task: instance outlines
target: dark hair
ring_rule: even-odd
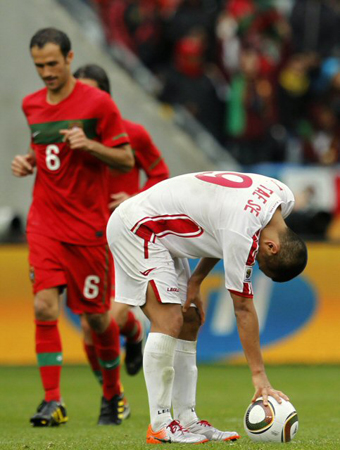
[[[95,64],[88,64],[78,68],[75,72],[74,75],[75,78],[85,78],[93,80],[97,82],[99,89],[111,94],[110,89],[110,82],[107,74],[105,70],[101,67]]]
[[[46,28],[38,30],[31,39],[30,44],[30,49],[36,45],[39,49],[43,48],[46,44],[51,43],[58,45],[64,57],[68,57],[67,56],[71,49],[71,42],[67,35],[63,32],[57,29],[50,27],[51,28]]]
[[[306,267],[308,255],[305,242],[295,233],[288,227],[285,231],[280,233],[279,237],[280,241],[280,250],[277,254],[266,257],[266,264],[271,274],[270,276],[274,282],[285,282],[290,280],[299,275]]]

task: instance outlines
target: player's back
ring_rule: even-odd
[[[293,196],[290,190],[283,184],[270,178],[254,174],[245,174],[234,172],[203,172],[183,175],[164,181],[123,203],[118,210],[128,227],[138,234],[150,240],[157,238],[176,256],[186,256],[195,257],[208,256],[221,258],[223,254],[223,244],[222,240],[223,230],[227,230],[237,235],[243,235],[251,242],[252,236],[267,224],[278,205],[284,204],[285,214],[291,209],[293,202]]]

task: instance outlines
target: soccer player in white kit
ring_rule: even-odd
[[[294,232],[287,227],[284,220],[293,209],[294,197],[289,188],[278,180],[255,174],[215,171],[182,175],[162,182],[142,193],[122,203],[111,216],[107,229],[107,237],[115,262],[115,301],[140,306],[152,324],[144,350],[143,368],[148,394],[151,422],[147,432],[147,443],[183,442],[196,443],[211,440],[234,440],[240,437],[236,432],[219,431],[205,420],[200,420],[196,413],[196,387],[197,381],[196,348],[198,330],[205,317],[200,296],[200,284],[219,260],[223,258],[225,274],[225,286],[229,291],[233,302],[240,339],[250,368],[255,389],[253,401],[262,395],[266,404],[269,394],[281,402],[281,398],[288,399],[286,395],[272,387],[266,375],[260,348],[258,320],[252,299],[253,295],[251,280],[252,270],[256,260],[264,274],[276,281],[288,281],[303,271],[307,261],[307,246]],[[202,258],[191,276],[187,258]]]

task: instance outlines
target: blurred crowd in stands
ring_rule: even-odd
[[[154,73],[161,82],[159,98],[164,103],[181,105],[188,109],[221,144],[226,147],[240,164],[247,165],[262,162],[290,162],[308,164],[336,165],[340,160],[340,3],[336,0],[91,0],[102,20],[108,42],[124,46],[137,55],[144,65]]]

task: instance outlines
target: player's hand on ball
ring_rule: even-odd
[[[17,155],[13,160],[11,164],[11,169],[14,176],[18,177],[22,177],[33,174],[34,172],[35,162],[35,158],[33,155],[29,154],[27,155]]]
[[[257,398],[262,397],[264,405],[268,405],[268,396],[272,396],[276,399],[278,403],[282,403],[282,399],[289,401],[289,397],[282,392],[273,388],[270,384],[268,379],[265,373],[261,373],[259,374],[253,375],[253,383],[255,387],[255,393],[252,399],[253,404]]]
[[[69,146],[71,149],[80,150],[90,151],[91,149],[91,142],[86,136],[82,128],[76,127],[71,128],[73,129],[66,129],[60,130],[60,135],[61,133],[64,137],[64,142],[67,142]]]

